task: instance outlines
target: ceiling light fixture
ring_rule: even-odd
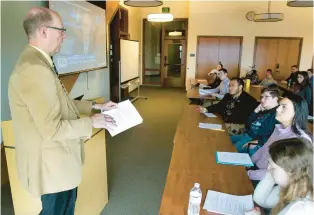
[[[182,32],[180,31],[175,31],[177,30],[171,32],[170,31],[168,35],[171,36],[182,36]]]
[[[292,0],[290,1],[288,0],[287,3],[288,6],[293,7],[313,7],[313,0]]]
[[[174,15],[170,14],[170,9],[168,8],[162,8],[162,13],[156,14],[149,14],[148,17],[148,21],[153,22],[168,22],[173,21],[173,16]]]
[[[282,21],[284,17],[285,16],[281,13],[270,13],[271,5],[271,1],[269,0],[268,3],[268,12],[266,13],[255,14],[254,19],[255,22],[275,22]]]
[[[124,3],[125,5],[133,7],[155,7],[159,6],[163,4],[162,0],[125,0]]]

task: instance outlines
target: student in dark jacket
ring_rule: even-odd
[[[240,124],[244,125],[247,121],[249,116],[254,110],[258,104],[256,100],[251,96],[243,90],[244,83],[242,79],[238,78],[234,78],[230,80],[229,91],[220,102],[214,105],[210,106],[206,108],[200,107],[199,110],[202,113],[208,112],[217,113],[221,115],[225,123]]]
[[[313,104],[313,92],[312,85],[311,85],[308,73],[304,71],[300,72],[299,72],[297,80],[298,80],[298,85],[297,83],[294,89],[294,92],[299,95],[303,97],[307,102],[309,109],[310,114],[312,114]]]
[[[278,87],[269,87],[263,89],[261,95],[261,102],[250,116],[246,124],[245,133],[238,135],[232,135],[231,138],[232,143],[236,146],[238,152],[247,152],[247,148],[246,143],[253,141],[256,141],[258,144],[253,147],[249,149],[249,153],[251,156],[266,142],[273,132],[275,125],[279,123],[275,118],[276,116],[276,110],[278,106],[278,102],[280,94]]]
[[[291,85],[293,85],[297,83],[297,76],[299,72],[299,69],[297,65],[293,65],[292,67],[291,65],[291,73],[289,77],[285,80],[281,81],[281,83],[286,84],[290,81],[291,83]]]

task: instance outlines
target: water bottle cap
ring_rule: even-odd
[[[200,186],[200,184],[199,183],[195,183],[194,186],[194,187],[199,188]]]

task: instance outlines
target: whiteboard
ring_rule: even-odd
[[[121,76],[120,83],[126,82],[132,79],[138,78],[139,76],[139,41],[126,40],[120,39],[120,74]]]

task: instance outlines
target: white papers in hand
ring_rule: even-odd
[[[207,129],[220,130],[222,129],[222,125],[220,124],[203,123],[199,123],[199,128]]]
[[[102,114],[105,114],[111,116],[116,121],[117,127],[112,127],[112,130],[108,130],[111,136],[114,136],[130,128],[142,123],[143,121],[142,117],[140,115],[136,109],[133,105],[129,100],[125,100],[127,101],[120,102],[117,106],[119,106],[115,109],[114,109],[107,111],[102,111]]]
[[[252,210],[254,206],[253,202],[253,198],[252,195],[241,196],[237,196],[218,192],[214,191],[208,190],[207,194],[203,208],[204,209],[208,211],[217,213],[221,214],[234,215],[244,215],[246,210]]]
[[[238,165],[247,166],[254,166],[250,157],[249,154],[245,153],[226,152],[225,152],[216,152],[216,159],[217,163],[224,164]]]
[[[217,116],[211,113],[204,113],[204,115],[210,118],[216,118]]]

